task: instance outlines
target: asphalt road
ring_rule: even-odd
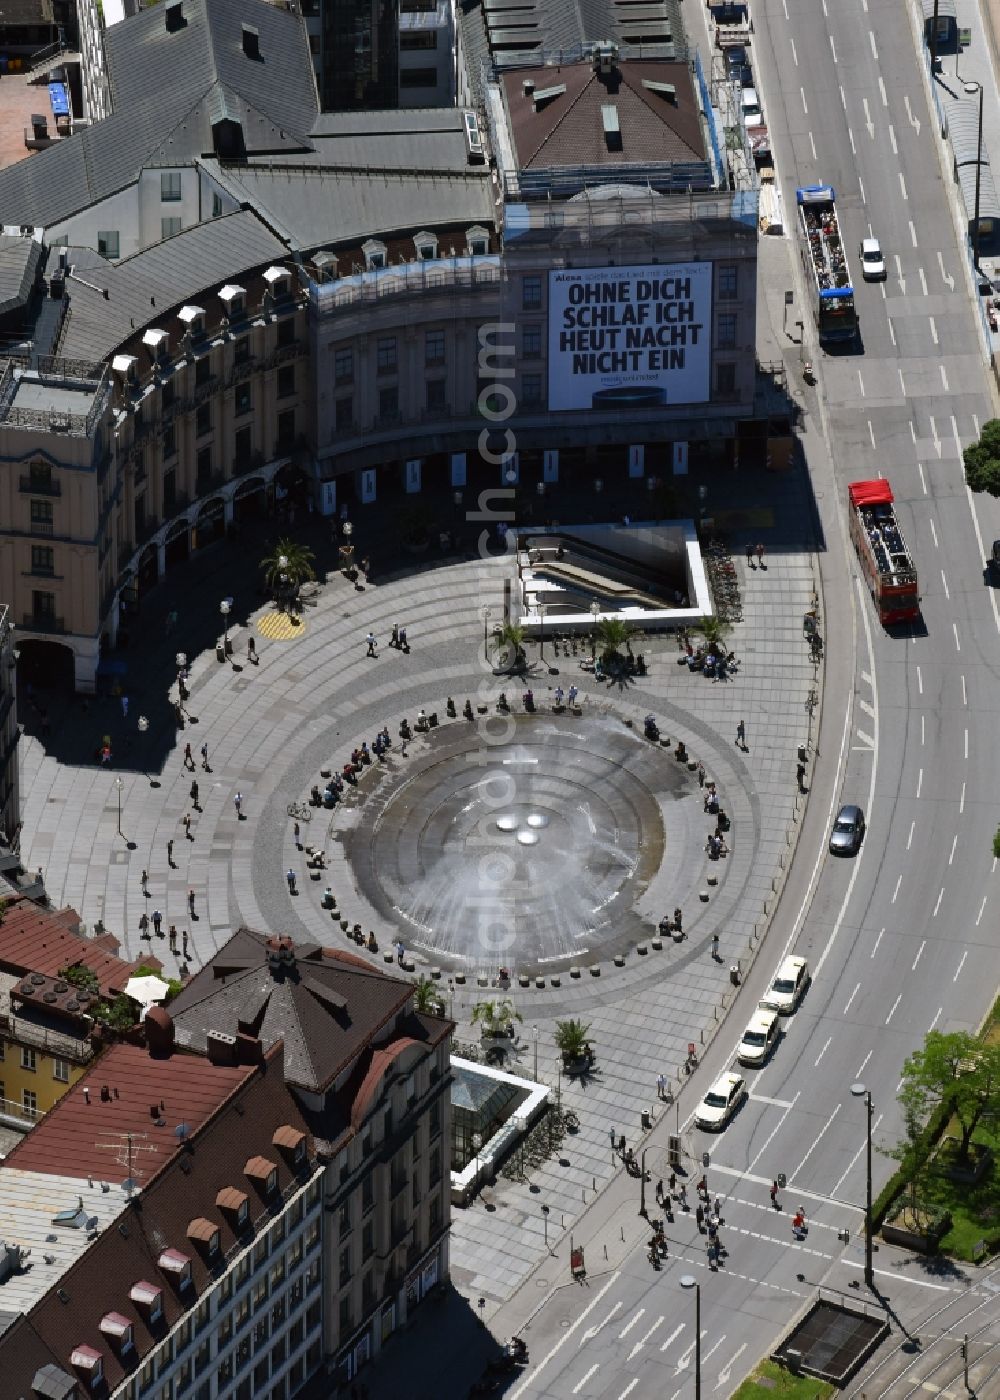
[[[809,411],[822,422],[834,467],[815,483],[827,500],[828,553],[822,562],[828,622],[824,765],[836,765],[843,782],[830,799],[860,802],[870,823],[861,855],[844,861],[823,854],[828,810],[810,809],[810,831],[799,847],[796,893],[785,898],[763,959],[706,1070],[730,1064],[743,1026],[786,941],[809,958],[813,982],[769,1066],[749,1078],[750,1098],[723,1135],[684,1134],[694,1160],[710,1151],[709,1190],[722,1198],[727,1258],[720,1272],[709,1272],[703,1240],[692,1217],[676,1210],[667,1265],[655,1272],[647,1259],[642,1225],[585,1292],[557,1290],[531,1321],[532,1363],[508,1399],[642,1400],[693,1394],[694,1302],[678,1280],[692,1272],[701,1285],[703,1390],[727,1395],[822,1283],[856,1296],[864,1258],[859,1232],[865,1189],[865,1107],[849,1090],[862,1079],[873,1096],[876,1145],[894,1142],[900,1120],[896,1097],[903,1061],[930,1028],[976,1027],[995,997],[1000,900],[990,843],[997,821],[1000,616],[983,574],[984,548],[1000,531],[998,503],[968,496],[959,453],[993,412],[969,282],[939,161],[924,83],[905,10],[861,0],[770,0],[755,7],[754,61],[791,219],[796,184],[832,182],[854,274],[864,348],[834,356],[822,355],[807,324],[819,385],[804,391]],[[962,1371],[947,1336],[976,1330],[981,1362],[979,1394],[999,1394],[990,1335],[1000,1309],[994,1288],[963,1272],[941,1276],[884,1247],[875,1258],[877,1288],[902,1322],[928,1328],[930,1351],[895,1353],[866,1387],[869,1399],[954,1380]],[[894,637],[883,632],[861,583],[845,530],[846,483],[882,474],[889,478],[921,581],[924,626]],[[858,241],[871,230],[880,238],[891,271],[885,284],[859,285]],[[804,1242],[791,1239],[790,1212],[803,1204],[811,1227]],[[789,1179],[780,1214],[770,1206],[768,1187],[779,1171]],[[875,1153],[876,1191],[892,1165]]]

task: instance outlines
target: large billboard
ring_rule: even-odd
[[[701,403],[710,399],[710,336],[712,263],[695,263],[554,270],[549,273],[548,407],[552,411]]]

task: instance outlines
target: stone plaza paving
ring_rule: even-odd
[[[372,920],[371,892],[355,882],[340,827],[346,813],[312,809],[301,840],[326,849],[329,869],[312,881],[294,841],[288,804],[305,802],[322,769],[341,767],[354,747],[386,725],[395,743],[382,775],[361,780],[397,793],[442,743],[462,729],[465,697],[492,710],[501,686],[520,713],[521,682],[496,677],[484,658],[484,604],[498,610],[512,562],[468,559],[434,563],[356,590],[338,574],[329,574],[289,640],[267,640],[269,604],[244,608],[244,624],[233,631],[233,663],[219,664],[214,648],[191,654],[191,722],[175,737],[163,717],[172,672],[161,654],[188,645],[183,620],[203,605],[204,589],[190,579],[177,636],[155,640],[160,662],[130,661],[128,727],[145,708],[155,720],[148,750],[124,723],[115,697],[55,713],[53,739],[22,738],[23,861],[43,868],[49,898],[118,934],[128,957],[141,956],[140,915],[155,910],[190,935],[190,966],[205,962],[241,923],[356,951],[320,900],[326,884],[336,892],[342,917],[378,931],[380,965],[397,932]],[[589,1027],[597,1063],[587,1077],[560,1080],[560,1100],[580,1121],[522,1181],[501,1176],[470,1209],[454,1211],[451,1249],[454,1283],[490,1315],[544,1255],[545,1204],[550,1243],[571,1226],[619,1167],[608,1150],[610,1129],[638,1145],[642,1112],[658,1112],[656,1080],[663,1072],[676,1088],[689,1042],[706,1043],[722,1016],[734,961],[745,969],[790,859],[803,801],[796,784],[796,749],[808,742],[816,675],[801,629],[817,578],[810,554],[774,552],[766,570],[750,570],[737,555],[745,612],[727,640],[741,662],[737,674],[718,684],[680,665],[673,637],[647,637],[635,643],[649,658],[648,674],[619,689],[597,683],[573,658],[548,654],[531,678],[538,715],[522,723],[551,726],[551,692],[558,684],[580,686],[585,726],[615,728],[654,712],[662,733],[704,763],[732,820],[727,858],[710,863],[701,846],[715,819],[703,814],[695,776],[680,800],[656,799],[666,817],[664,860],[636,886],[638,898],[605,948],[594,941],[572,976],[568,957],[545,966],[542,933],[531,941],[529,987],[519,986],[517,945],[497,958],[516,973],[511,996],[522,1016],[512,1069],[558,1086],[554,1020],[580,1016]],[[402,932],[418,973],[437,965],[459,1043],[477,1041],[469,1018],[476,1000],[497,994],[478,985],[474,961],[462,983],[432,938],[422,947]],[[673,759],[673,748],[643,754],[641,738],[629,737],[637,752],[628,765],[638,786]],[[438,713],[440,727],[401,750],[397,728],[421,708]],[[102,769],[76,732],[115,733],[115,766]],[[687,938],[652,948],[657,918],[681,906]],[[577,865],[552,859],[548,879],[556,885],[587,865],[583,852]],[[615,965],[623,928],[649,947]],[[155,938],[152,947],[171,976],[181,971],[180,960]],[[408,628],[409,654],[386,647],[395,622]],[[181,822],[192,808],[191,781],[200,787],[188,841]],[[257,639],[259,666],[244,661],[250,628]],[[367,657],[364,638],[370,628],[381,641],[378,657]],[[567,853],[579,828],[568,822],[558,837]],[[371,821],[368,796],[354,805],[356,819]],[[735,742],[738,721],[746,723],[746,753]],[[192,773],[182,761],[189,740],[197,763]],[[284,873],[294,869],[299,893],[290,895]],[[444,718],[449,694],[459,707],[457,719]],[[200,766],[201,744],[208,745],[209,771]],[[141,871],[149,874],[149,898],[141,891]],[[409,815],[420,825],[419,800]],[[243,821],[233,805],[242,793]]]

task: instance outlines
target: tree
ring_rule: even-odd
[[[979,441],[964,448],[963,456],[968,487],[974,492],[984,491],[993,496],[1000,496],[1000,419],[990,419],[983,425]]]
[[[267,585],[276,594],[285,590],[295,593],[304,581],[315,579],[314,556],[313,551],[289,538],[281,538],[274,548],[261,562]]]
[[[960,1131],[958,1154],[960,1161],[968,1162],[973,1134],[982,1120],[994,1116],[1000,1109],[1000,1045],[985,1044],[966,1031],[946,1033],[931,1031],[926,1035],[923,1047],[908,1058],[903,1067],[903,1086],[898,1097],[907,1119],[925,1123],[933,1110],[942,1104],[948,1104],[958,1123]]]
[[[555,1022],[555,1043],[566,1064],[583,1058],[589,1049],[590,1026],[575,1018]]]
[[[477,1003],[472,1011],[471,1023],[480,1025],[482,1036],[486,1039],[512,1036],[514,1021],[523,1022],[522,1014],[517,1011],[510,999],[506,998],[499,1000],[484,1000]]]
[[[525,633],[523,627],[510,621],[505,621],[495,636],[493,646],[498,653],[512,652],[511,668],[515,668],[522,664],[524,659],[524,647]]]
[[[619,618],[600,618],[596,624],[596,637],[601,650],[602,660],[608,661],[620,654],[621,649],[627,645],[633,631],[629,624]]]
[[[722,656],[725,652],[724,642],[731,630],[730,624],[717,616],[707,616],[698,624],[697,629],[705,639],[709,651]]]
[[[436,983],[426,976],[421,976],[414,987],[414,1009],[421,1014],[439,1015],[443,1009],[441,996]]]

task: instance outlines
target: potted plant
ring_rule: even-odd
[[[568,1072],[580,1072],[588,1070],[595,1059],[589,1037],[591,1028],[576,1017],[556,1022],[555,1033],[556,1045],[562,1056],[564,1069]]]
[[[513,1039],[515,1034],[514,1023],[523,1021],[523,1017],[508,997],[500,1000],[485,1000],[478,1002],[473,1009],[471,1018],[473,1025],[480,1025],[482,1041]]]
[[[437,985],[429,978],[421,975],[414,987],[414,1008],[418,1013],[437,1016],[442,1014],[444,1009],[443,1001]]]
[[[261,564],[267,586],[278,602],[294,602],[302,583],[316,578],[313,551],[289,538],[285,537],[278,540],[273,550],[262,559]]]
[[[599,619],[596,625],[596,633],[597,645],[600,649],[602,662],[606,665],[621,655],[622,649],[627,647],[633,629],[624,621],[618,618],[609,617]]]
[[[525,635],[523,627],[516,623],[507,621],[500,627],[493,640],[493,645],[499,656],[507,659],[506,669],[512,671],[521,670],[526,660],[524,646]]]

